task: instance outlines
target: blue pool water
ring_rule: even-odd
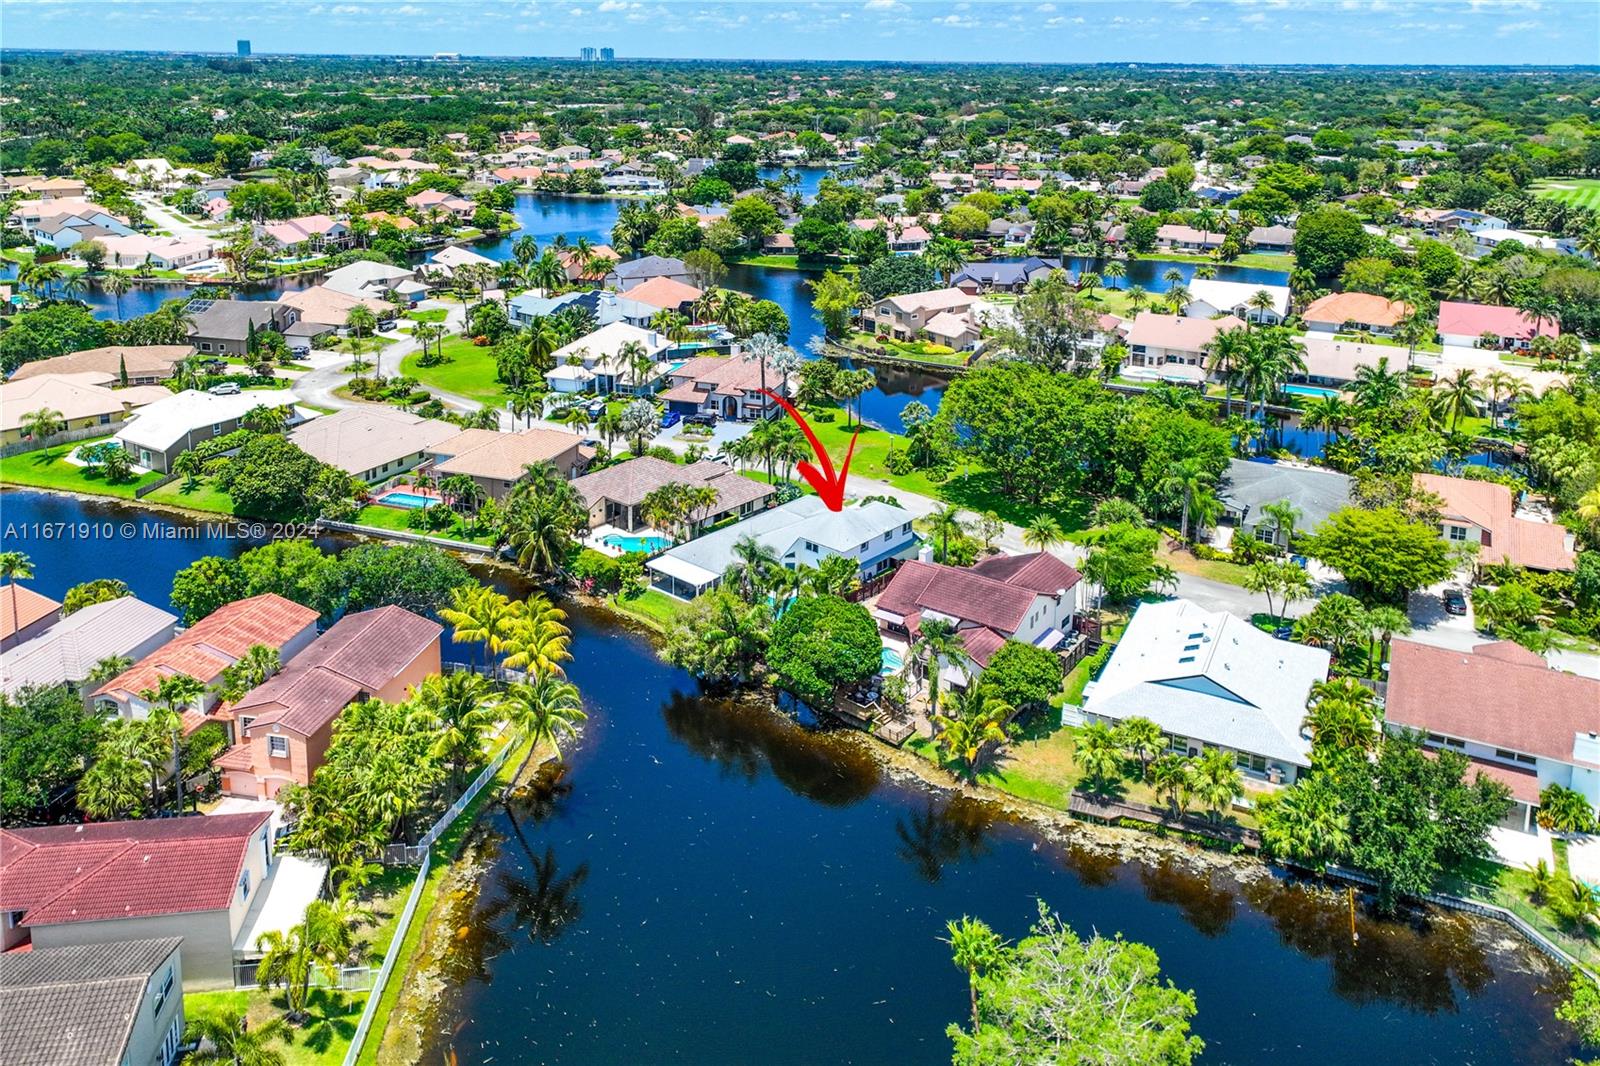
[[[1298,384],[1286,384],[1281,387],[1283,392],[1289,395],[1326,398],[1339,396],[1341,391],[1337,389]]]
[[[420,494],[401,491],[391,491],[378,498],[377,502],[381,504],[408,509],[416,509],[420,510],[439,502],[436,498]]]
[[[659,537],[631,537],[618,534],[611,534],[603,538],[603,543],[628,553],[640,553],[653,554],[663,551],[672,544],[669,540]]]
[[[903,657],[898,650],[888,647],[883,647],[881,654],[881,666],[880,675],[887,676],[897,673],[904,666]]]

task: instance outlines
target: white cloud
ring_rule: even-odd
[[[896,11],[905,9],[905,5],[895,0],[867,0],[863,7],[867,10],[880,11]]]

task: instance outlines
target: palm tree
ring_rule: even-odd
[[[1108,281],[1108,288],[1115,290],[1117,287],[1115,283],[1127,275],[1127,266],[1121,259],[1112,259],[1105,264],[1102,270],[1103,275]]]
[[[114,273],[105,277],[101,282],[103,289],[112,295],[115,301],[117,321],[122,321],[121,297],[131,290],[133,286],[132,280],[126,274]]]
[[[1455,432],[1463,415],[1474,415],[1484,399],[1473,369],[1462,368],[1435,387],[1432,398],[1434,411],[1442,418],[1448,418],[1451,431]]]
[[[1123,720],[1114,731],[1123,751],[1140,762],[1140,781],[1145,780],[1151,759],[1165,747],[1165,738],[1159,725],[1145,717],[1135,716]]]
[[[1222,380],[1225,391],[1224,417],[1232,416],[1231,395],[1236,373],[1251,347],[1251,341],[1246,330],[1230,329],[1218,333],[1206,344],[1206,350],[1210,356],[1208,371]]]
[[[560,759],[560,738],[575,736],[578,724],[586,720],[578,688],[560,677],[547,675],[530,682],[519,682],[509,685],[498,703],[498,709],[515,728],[530,740],[530,748],[512,781],[520,778],[533,751],[547,741]]]
[[[1502,369],[1495,369],[1486,374],[1482,380],[1482,387],[1489,394],[1490,402],[1491,428],[1499,429],[1502,397],[1514,399],[1526,396],[1530,391],[1522,379]]]
[[[512,624],[502,646],[506,652],[504,664],[508,669],[522,670],[528,675],[536,678],[548,676],[565,677],[563,662],[570,660],[570,629],[565,625],[566,613],[555,606],[542,593],[533,593],[522,602],[520,616]]]
[[[1218,748],[1205,750],[1195,769],[1194,790],[1196,797],[1211,811],[1213,822],[1220,821],[1222,811],[1231,805],[1232,801],[1243,793],[1243,777],[1238,769],[1236,757],[1229,751]]]
[[[257,971],[258,984],[264,990],[280,984],[284,987],[288,1021],[297,1024],[307,1021],[310,980],[314,971],[321,971],[330,981],[337,977],[339,964],[348,956],[351,933],[338,919],[328,903],[318,900],[308,905],[302,922],[287,931],[272,930],[262,934],[257,941],[257,949],[263,952]]]
[[[1166,292],[1165,297],[1174,315],[1180,313],[1191,301],[1191,292],[1185,284],[1180,283],[1172,285]]]
[[[1373,692],[1352,678],[1335,678],[1313,684],[1309,697],[1307,713],[1302,725],[1313,737],[1314,757],[1324,758],[1328,756],[1351,753],[1364,754],[1374,750],[1378,743],[1378,713]]]
[[[200,1049],[189,1054],[184,1061],[205,1066],[284,1066],[286,1061],[283,1054],[269,1045],[283,1032],[284,1024],[280,1018],[251,1026],[245,1013],[229,1011],[219,1016],[193,1015],[188,1018],[186,1036],[200,1040]]]
[[[765,590],[768,572],[781,567],[775,550],[747,533],[737,540],[732,551],[733,561],[724,575],[724,581],[734,585],[741,599],[752,604]]]
[[[913,657],[922,662],[926,677],[930,713],[937,713],[941,662],[963,670],[969,661],[965,645],[952,623],[936,618],[923,618],[920,624],[918,636],[910,650]]]
[[[1282,859],[1309,867],[1320,871],[1347,852],[1351,843],[1348,817],[1342,810],[1338,796],[1325,775],[1313,775],[1309,779],[1264,800],[1260,814],[1262,843],[1270,853]]]
[[[1165,796],[1175,819],[1182,819],[1186,813],[1195,786],[1195,777],[1191,760],[1176,753],[1168,753],[1154,760],[1149,769],[1150,782],[1158,796]]]
[[[995,966],[1003,959],[1003,941],[985,922],[964,915],[959,922],[946,922],[954,964],[968,975],[971,1018],[974,1033],[979,1027],[977,985],[978,977]]]
[[[1075,738],[1075,760],[1092,792],[1103,791],[1119,782],[1123,778],[1124,762],[1122,747],[1110,726],[1098,721],[1081,728]]]
[[[1055,546],[1066,542],[1066,536],[1057,520],[1053,516],[1041,514],[1035,517],[1023,531],[1022,538],[1024,544],[1039,551],[1048,551]]]
[[[945,505],[937,507],[921,520],[925,531],[931,536],[939,540],[939,553],[941,562],[949,562],[949,540],[953,534],[958,540],[966,534],[966,525],[961,521],[961,509],[954,505]]]
[[[37,410],[23,414],[20,427],[26,436],[43,444],[48,444],[50,438],[64,431],[67,425],[61,412],[48,407],[42,407]]]
[[[1007,740],[1006,722],[1015,714],[1015,709],[994,693],[992,687],[975,683],[962,690],[945,696],[944,702],[953,713],[942,716],[941,727],[936,740],[945,753],[958,759],[970,775],[975,771],[987,746]]]
[[[1149,299],[1149,293],[1141,285],[1133,285],[1127,291],[1127,299],[1130,306],[1136,315]]]
[[[1275,313],[1275,300],[1271,293],[1263,289],[1256,292],[1247,300],[1247,307],[1256,312],[1255,321],[1265,323],[1267,313],[1271,312]]]
[[[453,673],[426,677],[416,690],[412,700],[409,722],[412,728],[434,735],[428,755],[448,767],[450,798],[455,799],[470,767],[482,758],[485,738],[494,721],[494,712],[488,701],[489,685],[486,679],[473,672],[458,671]]]
[[[35,575],[35,571],[29,555],[19,551],[2,551],[0,555],[0,577],[13,587],[19,580],[32,579]],[[16,589],[12,588],[10,597],[12,605],[12,633],[16,634],[20,631],[19,614],[19,603]]]
[[[1368,609],[1365,618],[1366,622],[1380,643],[1378,664],[1379,670],[1387,662],[1393,636],[1409,634],[1412,628],[1408,617],[1404,611],[1396,607],[1387,605],[1380,605]]]
[[[1170,467],[1167,475],[1158,486],[1158,493],[1167,498],[1177,496],[1181,502],[1180,535],[1185,542],[1190,541],[1189,524],[1191,514],[1203,496],[1209,495],[1215,480],[1214,476],[1198,457],[1176,461]]]
[[[1353,391],[1357,406],[1366,411],[1376,411],[1391,407],[1399,402],[1407,387],[1403,372],[1388,370],[1388,357],[1380,357],[1377,366],[1365,365],[1357,367]]]
[[[1286,499],[1263,505],[1262,510],[1263,514],[1272,519],[1276,535],[1281,537],[1285,549],[1290,547],[1297,522],[1303,517],[1303,512]]]
[[[924,261],[941,276],[947,286],[955,274],[965,265],[967,249],[962,243],[947,237],[932,238],[921,255]]]
[[[655,406],[648,400],[641,398],[633,401],[624,408],[620,416],[619,427],[629,443],[635,456],[643,455],[647,441],[659,428],[659,419]]]
[[[769,413],[776,409],[766,401],[765,394],[767,387],[767,369],[770,362],[781,348],[785,347],[778,338],[766,333],[758,333],[749,338],[743,347],[741,357],[746,362],[754,361],[758,365],[760,385],[763,395],[763,411]]]

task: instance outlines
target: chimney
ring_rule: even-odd
[[[924,563],[931,563],[933,560],[933,545],[928,542],[924,542],[919,546],[917,560]]]

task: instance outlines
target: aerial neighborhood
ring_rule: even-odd
[[[748,973],[750,941],[783,957],[828,927],[768,928],[770,899],[736,904],[742,925],[661,904],[761,893],[803,876],[851,881],[825,904],[869,966],[849,981],[929,1039],[949,1029],[958,1063],[1060,1061],[1049,1033],[1081,1002],[1134,1046],[1159,1030],[1164,1050],[1070,1061],[1189,1063],[1205,1042],[1298,1010],[1239,950],[1232,914],[1274,923],[1292,964],[1399,1018],[1362,1031],[1370,1061],[1431,1031],[1412,1027],[1444,951],[1478,952],[1457,1010],[1474,1021],[1438,1060],[1568,1061],[1600,1038],[1600,530],[1600,86],[1589,67],[1415,69],[1391,83],[1364,68],[622,62],[598,45],[567,59],[258,54],[246,39],[222,54],[5,50],[0,257],[0,1062],[114,1064],[492,1061],[735,1061],[792,1059],[741,1017],[697,1050],[666,1029],[640,1038],[569,983],[602,972],[618,996],[697,1016],[693,990],[724,986],[734,1015],[775,1009],[797,1035],[837,1017],[844,1042],[866,1006]],[[1157,980],[1174,903],[1254,997],[1248,1020],[1181,949]],[[1088,978],[1096,952],[1136,976],[1126,1002]],[[899,864],[880,876],[850,852],[867,825]],[[839,1060],[926,1053],[868,1040]],[[1149,916],[1128,942],[1107,902]],[[941,913],[901,916],[937,884]],[[1069,883],[1090,911],[1054,915]],[[891,955],[922,965],[906,993]]]

